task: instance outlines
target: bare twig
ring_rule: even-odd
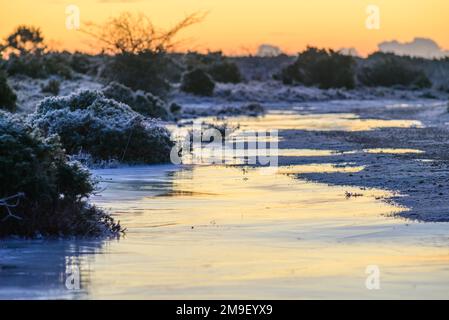
[[[7,216],[2,219],[2,223],[3,222],[10,218],[14,218],[18,220],[22,220],[22,218],[16,215],[11,212],[11,208],[13,208],[17,207],[20,203],[20,199],[25,197],[25,193],[18,193],[15,195],[11,196],[1,199],[0,200],[0,206],[1,206],[5,207],[7,212]],[[8,203],[9,201],[14,200],[15,198],[16,202],[12,204]]]
[[[118,16],[108,19],[104,24],[98,25],[90,22],[85,24],[88,29],[81,29],[80,31],[102,42],[104,46],[103,50],[110,52],[114,54],[121,53],[129,53],[136,54],[147,51],[156,52],[173,50],[177,44],[173,40],[180,31],[185,28],[202,21],[205,17],[207,13],[194,13],[186,17],[168,30],[162,30],[155,27],[149,18],[142,14],[135,15],[128,12],[124,12]]]

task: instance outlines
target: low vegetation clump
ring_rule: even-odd
[[[224,83],[238,83],[242,82],[242,76],[238,67],[235,63],[224,61],[226,62],[221,62],[212,64],[206,71],[210,74],[214,81]]]
[[[218,51],[219,52],[210,52],[206,54],[202,54],[194,52],[190,52],[186,54],[184,63],[188,70],[198,69],[202,70],[211,76],[214,81],[222,83],[241,83],[243,78],[238,65],[223,56],[222,52]]]
[[[422,88],[430,87],[432,84],[424,72],[414,67],[411,62],[411,58],[395,56],[394,54],[376,53],[368,57],[366,64],[358,73],[358,79],[363,85],[370,86],[382,86],[386,87],[395,86],[404,86]]]
[[[121,83],[134,90],[141,90],[149,92],[155,95],[163,97],[167,95],[171,87],[165,76],[166,67],[168,63],[168,58],[164,53],[148,52],[130,53],[120,53],[115,55],[111,60],[107,62],[102,76],[110,81],[113,81]]]
[[[54,134],[59,135],[62,144],[68,154],[89,153],[95,161],[106,161],[115,160],[128,163],[160,163],[169,161],[172,144],[168,130],[153,119],[149,119],[134,111],[127,105],[105,97],[100,91],[82,91],[63,97],[49,97],[40,102],[35,113],[30,116],[30,122],[34,127],[38,128],[48,136]]]
[[[354,68],[355,62],[353,57],[341,54],[332,50],[320,49],[310,47],[300,53],[294,63],[284,68],[279,75],[274,76],[285,84],[291,85],[294,84],[302,84],[306,86],[317,86],[323,89],[336,88],[343,88],[352,89],[355,85],[355,73]]]
[[[45,138],[41,136],[39,132],[25,125],[13,115],[0,111],[0,147],[2,151],[0,155],[0,181],[0,237],[15,236],[31,237],[42,236],[78,236],[85,237],[116,236],[123,232],[120,224],[115,222],[112,217],[103,211],[87,203],[86,198],[95,190],[95,183],[91,178],[90,173],[77,163],[68,161],[63,149],[56,136]]]
[[[182,76],[181,89],[182,91],[196,95],[203,96],[212,96],[214,91],[215,85],[214,81],[211,78],[207,73],[200,69],[196,69],[187,72]]]
[[[6,75],[4,72],[0,71],[0,109],[4,109],[13,112],[16,108],[16,104],[17,96],[8,84]]]
[[[135,92],[129,88],[117,82],[112,82],[102,90],[103,94],[108,98],[127,104],[135,111],[145,116],[153,118],[159,118],[163,120],[170,120],[171,115],[164,101],[150,93],[139,90]]]
[[[30,53],[19,55],[14,54],[10,55],[5,65],[6,72],[11,75],[25,75],[32,78],[47,78],[51,76],[58,76],[65,79],[71,79],[73,76],[73,72],[70,66],[69,57],[62,53],[52,52],[54,53],[40,53],[32,54]]]
[[[3,64],[5,69],[9,75],[25,75],[34,78],[46,78],[52,75],[56,75],[68,79],[72,78],[72,70],[69,63],[70,53],[66,52],[48,52],[41,29],[31,26],[19,26],[5,39],[5,43],[1,48],[4,53],[8,55],[8,59]]]
[[[104,52],[112,54],[110,61],[106,64],[103,76],[110,81],[116,81],[125,85],[134,90],[143,90],[163,98],[171,88],[168,81],[169,75],[170,58],[167,53],[173,50],[176,45],[174,39],[180,31],[202,20],[203,15],[193,14],[187,16],[170,29],[164,30],[156,27],[149,18],[142,14],[138,15],[125,12],[117,16],[109,18],[105,23],[99,25],[91,24],[84,32],[94,37],[102,43]]]
[[[177,115],[181,113],[182,111],[182,106],[181,106],[178,104],[173,102],[172,104],[171,102],[169,109],[172,114]]]
[[[70,54],[70,58],[69,63],[72,70],[78,73],[83,74],[88,74],[88,73],[97,71],[97,65],[96,67],[94,62],[93,64],[94,57],[84,53],[76,52],[72,54]]]
[[[57,95],[59,94],[60,90],[60,83],[58,80],[54,79],[49,79],[46,84],[42,86],[42,92],[44,93],[48,93],[56,96]]]

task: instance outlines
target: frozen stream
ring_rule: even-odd
[[[386,190],[324,185],[293,178],[289,173],[338,171],[349,172],[364,169],[356,166],[339,166],[330,163],[280,167],[277,173],[268,173],[259,168],[243,166],[208,165],[166,165],[127,167],[95,170],[106,190],[91,200],[99,206],[111,210],[128,232],[123,239],[110,241],[52,240],[10,240],[0,242],[0,298],[29,298],[130,299],[134,298],[167,299],[227,298],[231,299],[376,298],[447,298],[449,294],[449,231],[445,223],[417,223],[394,218],[389,215],[405,209],[381,201],[391,193]],[[308,130],[366,130],[378,127],[420,125],[412,121],[362,120],[349,114],[298,115],[294,114],[273,114],[260,119],[235,119],[243,130],[281,129],[298,128]],[[368,290],[365,284],[369,267],[375,266],[380,272],[380,289]],[[324,156],[334,150],[305,150],[298,148],[283,153],[287,156],[310,156],[316,153]],[[77,270],[81,278],[81,290],[68,290],[65,285],[67,277]],[[346,192],[364,195],[359,197],[345,197]],[[386,150],[393,153],[402,150]],[[380,150],[365,150],[372,153]]]

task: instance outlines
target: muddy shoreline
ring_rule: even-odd
[[[279,133],[282,138],[279,148],[295,148],[328,149],[337,151],[334,155],[322,157],[280,157],[280,165],[324,163],[333,163],[343,166],[364,166],[363,171],[348,173],[341,172],[327,173],[299,173],[297,178],[335,185],[360,187],[360,194],[366,188],[375,187],[394,191],[397,195],[385,200],[410,209],[399,213],[400,217],[425,222],[449,222],[449,129],[447,125],[449,114],[444,102],[406,104],[400,103],[365,107],[349,106],[338,108],[327,107],[323,112],[351,112],[363,118],[392,119],[407,119],[418,120],[423,123],[423,127],[400,128],[384,128],[367,131],[320,131],[284,130]],[[368,153],[361,150],[374,148],[413,149],[423,151],[420,153]]]

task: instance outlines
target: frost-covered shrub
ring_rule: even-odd
[[[200,69],[196,69],[186,72],[183,76],[181,86],[181,90],[185,92],[195,94],[193,95],[207,96],[211,96],[213,93],[215,87],[215,83],[213,81],[207,73]]]
[[[142,114],[143,115],[154,118],[159,118],[163,120],[167,120],[171,118],[170,112],[167,109],[164,101],[157,97],[149,93],[139,90],[135,92],[131,89],[123,85],[116,82],[111,82],[108,86],[104,88],[102,92],[106,97],[126,104],[130,106],[133,110]]]
[[[6,74],[2,71],[0,71],[0,109],[5,109],[12,112],[15,111],[16,107],[16,103],[17,97],[13,90],[10,87],[7,82]]]
[[[57,95],[59,94],[60,88],[60,83],[58,80],[54,79],[50,79],[46,84],[42,86],[42,92],[45,93],[49,93],[56,96]]]
[[[90,176],[89,172],[75,162],[69,162],[56,136],[44,138],[37,131],[25,125],[14,116],[0,111],[0,181],[0,237],[15,235],[29,237],[40,236],[111,236],[118,235],[121,231],[121,227],[107,214],[101,210],[88,204],[85,199],[94,191],[95,185]]]
[[[367,58],[365,65],[360,70],[357,75],[360,82],[367,86],[384,86],[386,87],[398,85],[403,86],[412,86],[420,88],[425,88],[430,87],[432,83],[423,71],[416,68],[413,64],[412,60],[408,57],[400,57],[393,54],[376,53]]]
[[[354,57],[341,54],[332,50],[320,49],[310,47],[299,54],[295,62],[282,70],[280,75],[275,76],[285,84],[294,84],[299,83],[308,86],[318,86],[323,89],[336,88],[342,88],[344,87],[350,89],[355,87]]]
[[[81,91],[70,95],[62,97],[49,97],[40,102],[35,113],[31,115],[30,120],[31,124],[40,129],[47,135],[58,134],[64,147],[68,154],[76,154],[82,152],[89,153],[94,159],[99,161],[115,159],[122,162],[133,163],[160,163],[169,161],[169,157],[172,144],[168,130],[155,120],[146,118],[133,110],[127,105],[105,97],[100,91]]]

